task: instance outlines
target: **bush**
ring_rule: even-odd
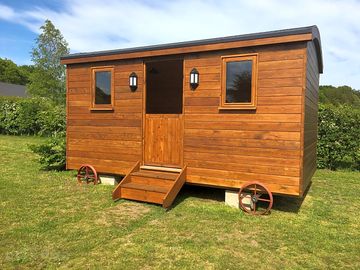
[[[0,133],[12,135],[30,135],[51,136],[44,144],[30,146],[32,151],[40,155],[40,162],[44,168],[60,170],[65,168],[66,152],[65,134],[66,124],[66,115],[64,106],[54,105],[54,103],[48,99],[36,97],[32,98],[6,97],[0,97]]]
[[[5,99],[4,97],[0,97],[0,132],[3,134],[14,134],[17,132],[17,128],[15,124],[18,114],[18,107],[16,102],[17,98],[11,98]]]
[[[30,98],[8,97],[0,97],[0,133],[12,135],[35,135],[48,136],[55,132],[60,132],[65,130],[65,108],[62,106],[54,106],[50,100],[43,98]]]
[[[29,134],[36,134],[40,131],[41,127],[37,121],[39,113],[47,109],[47,104],[45,100],[37,98],[31,99],[20,99],[17,103],[17,117],[14,122],[15,126],[14,131],[15,132],[20,135]]]
[[[360,110],[349,106],[342,106],[336,107],[329,105],[320,105],[319,110],[318,137],[317,151],[318,159],[317,158],[318,168],[327,168],[334,170],[343,166],[346,160],[351,164],[350,167],[356,169],[360,169],[360,142],[359,138],[360,130]]]
[[[40,155],[39,161],[42,165],[44,169],[55,170],[61,170],[65,169],[66,161],[66,136],[64,131],[59,133],[55,133],[44,143],[40,145],[31,145],[30,148],[34,153]]]
[[[66,115],[65,108],[61,106],[53,106],[48,109],[49,110],[39,112],[37,119],[40,129],[38,134],[42,136],[49,136],[53,134],[54,133],[58,133],[66,130]]]

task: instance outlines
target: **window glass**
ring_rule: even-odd
[[[252,94],[252,84],[251,86],[252,78],[252,60],[247,60],[245,61],[235,61],[226,63],[226,98],[225,103],[248,103],[252,102],[251,98]]]
[[[95,72],[95,104],[111,104],[111,72],[109,71],[99,71]]]

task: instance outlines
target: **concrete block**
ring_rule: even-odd
[[[116,185],[117,183],[116,177],[112,175],[99,175],[99,178],[101,182],[101,184],[108,185]]]
[[[238,191],[230,190],[225,190],[225,204],[238,209],[240,208],[239,203],[239,198]],[[250,209],[252,206],[251,196],[250,194],[246,194],[242,199],[242,202],[244,206],[248,209]]]
[[[230,190],[225,190],[225,204],[232,207],[237,208],[239,208],[238,191]]]

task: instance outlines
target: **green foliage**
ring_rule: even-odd
[[[60,133],[55,133],[50,137],[49,137],[45,143],[37,145],[31,145],[30,148],[32,151],[40,156],[39,161],[42,165],[44,169],[53,170],[61,170],[65,169],[66,161],[66,136],[65,132],[58,132]]]
[[[39,133],[40,127],[37,122],[37,115],[40,111],[44,109],[45,105],[41,99],[35,98],[26,99],[24,98],[10,98],[2,97],[0,100],[0,129],[1,133],[5,134],[22,135],[28,135],[35,134]]]
[[[37,122],[41,128],[40,129],[38,134],[42,136],[50,136],[51,134],[61,132],[66,130],[66,112],[64,107],[62,106],[58,106],[50,105],[48,109],[43,111],[40,111],[38,115],[37,116]]]
[[[24,85],[28,84],[30,81],[30,75],[34,72],[35,68],[33,65],[20,65],[22,66],[18,66],[18,68],[23,75],[24,77],[25,75],[26,80],[24,80]]]
[[[19,135],[50,135],[55,132],[59,132],[65,130],[65,108],[62,106],[56,106],[49,99],[36,97],[32,98],[8,97],[0,97],[0,133],[4,134]]]
[[[0,97],[0,133],[4,134],[19,135],[32,135],[51,136],[42,144],[34,146],[30,146],[31,150],[40,156],[39,160],[45,169],[51,169],[60,170],[65,169],[66,151],[65,143],[66,115],[64,106],[56,105],[49,99],[37,97],[31,98],[9,97]]]
[[[8,59],[4,59],[0,58],[0,81],[3,82],[22,85],[26,85],[29,81],[29,77],[32,71],[33,71],[33,67],[31,66],[23,65],[25,66],[18,66],[12,61]]]
[[[319,89],[319,102],[323,104],[331,104],[336,106],[343,105],[347,105],[352,106],[358,108],[360,108],[360,91],[357,91],[348,86],[344,86],[336,87],[330,85],[326,85],[324,86],[320,86]]]
[[[69,49],[67,43],[59,30],[55,28],[51,21],[46,20],[44,25],[40,27],[42,32],[36,40],[36,46],[31,53],[35,68],[30,77],[30,82],[28,85],[29,93],[34,96],[47,97],[49,98],[58,104],[65,104],[65,67],[60,62],[60,57],[69,54]]]
[[[332,170],[342,167],[347,160],[353,168],[360,169],[360,136],[359,138],[360,130],[360,110],[350,106],[336,106],[320,104],[319,111],[318,134],[317,155],[318,153],[318,168],[328,168]]]

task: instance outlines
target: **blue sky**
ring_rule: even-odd
[[[81,52],[121,48],[137,46],[225,36],[305,26],[317,24],[320,30],[323,48],[324,60],[324,73],[321,77],[321,84],[348,85],[360,90],[360,0],[354,0],[248,0],[164,0],[61,0],[0,0],[0,57],[6,57],[19,64],[31,64],[30,52],[40,28],[45,19],[50,19],[63,34],[68,43],[72,52]]]

